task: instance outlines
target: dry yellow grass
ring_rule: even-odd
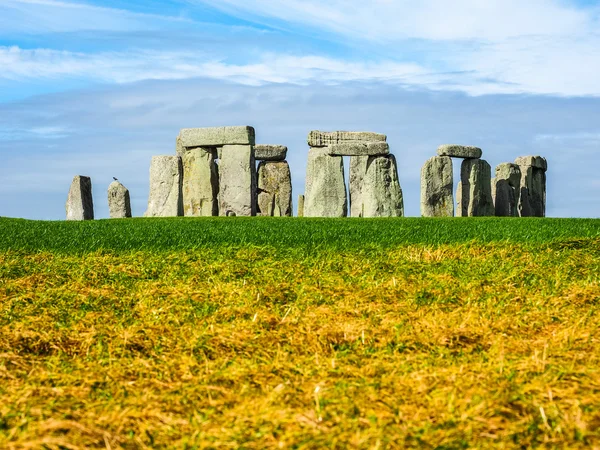
[[[93,253],[82,256],[5,252],[0,254],[0,448],[110,448],[451,448],[600,447],[600,282],[600,253],[597,240],[582,240],[574,245],[473,244],[401,247],[339,254],[324,249],[313,254],[269,248],[211,249],[165,253]]]

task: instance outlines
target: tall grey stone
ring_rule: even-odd
[[[300,217],[304,217],[304,212],[305,196],[303,195],[299,195],[298,198],[298,211],[297,216]]]
[[[123,184],[118,181],[113,181],[108,188],[108,201],[110,218],[128,218],[132,217],[130,201],[130,194],[128,189]]]
[[[382,134],[369,132],[353,132],[343,131],[325,132],[314,130],[309,133],[307,142],[310,147],[326,147],[335,144],[339,144],[349,142],[386,142],[387,136]]]
[[[459,158],[472,159],[477,159],[481,158],[482,154],[482,150],[480,148],[472,146],[465,146],[453,144],[445,144],[438,147],[437,152],[438,156],[446,156]]]
[[[402,217],[404,213],[403,193],[400,185],[395,157],[391,155],[385,156],[372,156],[368,157],[367,165],[363,180],[361,196],[362,205],[361,217]]]
[[[183,181],[182,191],[183,197],[183,207],[185,216],[218,216],[218,196],[219,186],[218,171],[216,163],[216,149],[212,148],[193,147],[191,148],[186,148],[182,151]]]
[[[287,153],[288,150],[286,146],[278,145],[268,145],[262,144],[260,145],[255,145],[255,159],[258,161],[285,161]]]
[[[182,161],[180,156],[168,156],[153,156],[150,169],[150,189],[147,209],[144,216],[149,217],[170,217],[183,215],[183,201],[182,188],[183,174]]]
[[[507,163],[502,163],[497,166],[495,170],[495,178],[492,179],[492,195],[495,207],[495,215],[503,217],[518,217],[518,202],[520,193],[521,171],[517,164]]]
[[[451,158],[447,156],[435,156],[426,161],[421,171],[421,215],[424,217],[454,217],[453,183],[453,167]]]
[[[461,195],[460,216],[464,217],[485,216],[494,216],[494,206],[491,191],[491,167],[485,160],[477,159],[465,159],[462,164],[461,169]]]
[[[291,174],[289,166],[286,161],[262,161],[258,167],[258,188],[257,215],[266,216],[292,216],[292,189]]]
[[[546,203],[546,179],[547,161],[543,158],[539,156],[518,157],[514,162],[520,166],[521,174],[520,193],[518,207],[519,215],[523,217],[545,217]]]
[[[311,148],[308,155],[306,179],[304,213],[305,217],[347,217],[347,196],[345,182],[343,163],[343,158],[340,156],[329,156],[327,148]]]
[[[362,199],[363,182],[367,169],[369,158],[368,156],[350,156],[349,182],[350,217],[363,217],[363,197]]]
[[[257,184],[254,151],[253,145],[226,145],[222,147],[219,168],[219,215],[226,216],[231,212],[238,216],[256,216],[256,188]]]
[[[70,187],[66,204],[66,220],[80,221],[85,220],[94,220],[94,213],[91,178],[86,176],[75,176]]]

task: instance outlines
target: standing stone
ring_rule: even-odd
[[[347,196],[345,182],[343,163],[343,158],[340,156],[329,156],[327,148],[311,148],[308,155],[307,168],[304,213],[305,217],[347,217]]]
[[[183,177],[183,207],[185,216],[218,216],[218,198],[219,185],[218,172],[216,162],[216,149],[196,147],[197,148],[187,148],[182,152]]]
[[[237,216],[256,216],[256,175],[254,151],[253,145],[226,145],[222,147],[219,169],[219,184],[220,188],[219,197],[219,215],[226,216],[232,211]]]
[[[546,179],[547,161],[543,158],[539,156],[528,156],[526,157],[519,157],[514,162],[520,166],[521,173],[520,194],[518,204],[519,215],[523,217],[545,217],[546,201]]]
[[[153,156],[150,169],[150,190],[148,204],[148,208],[144,215],[147,217],[162,217],[183,216],[183,207],[182,184],[183,174],[182,161],[180,156]]]
[[[299,195],[298,200],[298,217],[304,217],[304,212],[305,196],[303,195]]]
[[[453,167],[451,158],[447,156],[434,156],[427,161],[423,167],[421,173],[421,215],[424,217],[454,217],[453,181]]]
[[[368,158],[367,167],[363,179],[361,196],[362,204],[362,217],[402,217],[404,213],[403,195],[398,176],[396,161],[393,155],[385,156],[372,156]]]
[[[289,166],[286,161],[262,161],[258,167],[258,188],[257,215],[266,216],[292,216],[292,189],[291,174]]]
[[[461,169],[461,211],[460,216],[464,217],[485,216],[494,216],[494,206],[491,191],[491,167],[486,161],[479,159],[465,159],[462,164]]]
[[[369,160],[369,156],[352,156],[350,159],[349,182],[350,212],[350,217],[363,217],[363,200],[362,196],[363,186],[363,182],[367,169],[367,165]]]
[[[518,165],[510,163],[502,163],[495,168],[495,177],[492,181],[492,195],[495,207],[495,215],[503,217],[518,217],[518,201],[520,193],[521,171]]]
[[[459,180],[457,184],[456,195],[455,194],[456,202],[456,210],[455,208],[456,217],[463,217],[462,198],[462,192],[463,194],[462,186],[462,182]],[[466,214],[466,209],[465,212]]]
[[[68,195],[68,198],[66,204],[66,220],[82,221],[83,220],[94,220],[94,213],[91,178],[84,176],[74,176]]]
[[[110,218],[128,218],[132,217],[131,211],[129,190],[122,184],[118,181],[113,181],[108,188],[108,199]]]

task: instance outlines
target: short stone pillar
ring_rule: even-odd
[[[289,166],[286,161],[260,161],[258,168],[258,188],[257,215],[278,217],[283,216],[291,217],[293,213],[292,208],[292,189],[291,174]]]
[[[66,220],[72,221],[94,220],[94,208],[93,203],[91,178],[86,176],[75,176],[70,187],[66,204]]]
[[[457,215],[464,217],[487,216],[494,216],[494,206],[491,191],[491,167],[487,162],[481,159],[465,159],[461,166],[461,181],[458,188],[457,195],[458,206]]]
[[[497,166],[495,170],[495,178],[492,179],[492,193],[495,209],[495,215],[501,217],[518,217],[518,203],[520,194],[521,172],[520,168],[517,164],[507,163],[502,163]]]
[[[249,126],[235,126],[231,127],[195,128],[181,129],[177,142],[178,153],[184,154],[184,203],[186,207],[186,215],[252,216],[256,214],[256,175],[254,150],[255,140],[255,129]],[[220,162],[217,168],[216,159]]]
[[[110,218],[130,218],[132,217],[129,191],[123,184],[116,180],[108,186],[108,201]]]
[[[298,209],[297,216],[300,217],[304,217],[304,212],[305,196],[303,195],[299,195],[298,198]]]
[[[448,156],[435,156],[426,161],[421,171],[421,215],[424,217],[454,217],[453,181],[453,167],[451,158]]]
[[[183,174],[182,161],[180,156],[153,156],[150,169],[150,188],[148,204],[148,208],[144,215],[147,217],[170,217],[183,215],[183,207],[182,184]]]
[[[516,158],[515,163],[520,167],[521,173],[520,194],[518,204],[519,215],[523,217],[545,217],[546,211],[546,179],[547,163],[546,159],[540,156],[525,156]]]

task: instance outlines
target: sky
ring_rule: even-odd
[[[73,175],[91,175],[96,218],[108,218],[107,188],[115,175],[130,190],[134,217],[146,210],[151,156],[175,153],[175,140],[180,128],[232,125],[254,125],[258,143],[287,145],[295,198],[303,192],[308,147],[305,141],[310,130],[372,131],[387,134],[391,152],[396,156],[407,216],[419,216],[420,169],[441,144],[478,145],[492,167],[524,155],[542,155],[548,159],[547,216],[600,218],[600,0],[327,0],[0,0],[0,216],[58,220],[65,219],[65,202]]]

